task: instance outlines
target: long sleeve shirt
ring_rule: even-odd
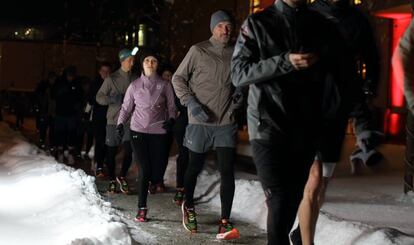
[[[141,77],[132,82],[128,88],[125,95],[118,119],[118,124],[124,124],[131,116],[131,123],[130,127],[133,131],[152,134],[165,134],[166,130],[162,128],[164,121],[172,118],[176,118],[176,113],[177,115],[174,99],[174,92],[170,83],[164,80],[157,75],[148,77],[141,75]]]

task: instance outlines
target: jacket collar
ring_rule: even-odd
[[[221,49],[225,48],[229,46],[229,43],[225,44],[222,43],[213,38],[213,36],[211,36],[209,40],[212,45],[217,48],[221,48]]]
[[[131,72],[126,72],[121,69],[123,68],[119,68],[119,73],[122,77],[127,78],[129,78],[131,74]]]
[[[154,74],[149,77],[145,76],[144,73],[142,73],[140,78],[143,82],[144,86],[148,88],[148,87],[152,87],[152,85],[154,85],[157,81],[158,83],[159,77],[157,74]]]
[[[274,4],[277,10],[284,14],[288,16],[294,16],[300,11],[306,10],[307,7],[306,4],[302,4],[304,5],[299,7],[294,8],[290,6],[282,0],[276,0]]]

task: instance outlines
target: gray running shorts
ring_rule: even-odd
[[[186,131],[184,140],[183,145],[192,151],[198,153],[204,153],[208,151],[217,147],[227,147],[234,148],[236,147],[237,131],[237,125],[214,126],[210,126],[194,124],[190,124],[186,127]]]

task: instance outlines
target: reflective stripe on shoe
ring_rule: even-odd
[[[182,223],[185,229],[190,232],[192,233],[196,233],[197,231],[197,225],[196,214],[194,208],[187,208],[185,204],[186,204],[185,201],[184,201],[181,206],[182,208]]]
[[[129,187],[127,182],[124,177],[116,177],[116,181],[119,183],[121,192],[125,194],[128,194],[129,190]]]

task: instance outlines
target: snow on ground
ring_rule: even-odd
[[[362,176],[334,179],[328,189],[327,200],[318,221],[315,244],[324,245],[388,245],[392,244],[405,245],[414,245],[414,195],[402,195],[401,173],[392,175],[378,176]],[[237,179],[232,212],[233,219],[239,219],[255,223],[262,229],[266,229],[266,223],[267,209],[264,195],[259,182],[255,180]],[[199,176],[195,193],[195,197],[200,203],[209,202],[213,211],[220,213],[220,202],[219,191],[220,185],[218,173],[208,168]],[[172,157],[169,163],[166,176],[166,185],[175,186],[176,157]]]
[[[36,147],[25,142],[13,132],[9,130],[5,124],[0,123],[0,192],[2,196],[0,203],[0,244],[39,245],[71,244],[75,245],[80,244],[96,245],[101,244],[132,244],[128,229],[108,203],[103,201],[97,191],[94,182],[94,178],[87,175],[81,170],[77,170],[58,163],[54,159],[43,154]]]

